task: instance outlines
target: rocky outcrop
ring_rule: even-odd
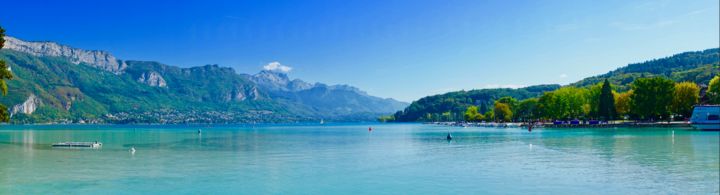
[[[232,91],[234,92],[225,94],[222,99],[224,102],[228,102],[232,101],[239,102],[247,100],[256,100],[260,99],[261,95],[257,87],[253,87],[249,89],[245,89],[241,87],[239,87],[236,89]]]
[[[74,48],[52,42],[34,42],[24,41],[13,37],[5,36],[6,43],[3,49],[8,49],[27,53],[38,56],[64,57],[70,59],[71,63],[77,64],[84,63],[93,67],[118,74],[122,73],[127,66],[125,62],[119,60],[109,53],[104,51],[92,50],[86,50]]]
[[[252,87],[247,93],[247,97],[253,100],[258,100],[261,96],[260,92],[259,92],[257,87]]]
[[[167,87],[167,84],[165,80],[159,73],[152,71],[147,73],[143,73],[137,80],[138,82],[143,83],[150,86],[157,87]]]
[[[32,114],[42,103],[42,101],[37,97],[33,94],[31,94],[26,101],[20,104],[14,106],[11,110],[11,115],[13,115],[19,113],[28,114]]]
[[[276,71],[264,70],[256,74],[251,76],[250,79],[257,84],[261,86],[272,90],[283,91],[299,91],[309,89],[315,86],[311,84],[298,79],[290,80],[286,73],[278,72]]]

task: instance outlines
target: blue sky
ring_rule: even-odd
[[[47,40],[87,49],[107,50],[122,59],[150,60],[183,67],[215,64],[232,67],[241,73],[255,73],[273,61],[292,68],[290,77],[333,84],[351,84],[377,96],[412,101],[424,96],[464,89],[523,86],[552,83],[567,84],[589,76],[600,74],[628,64],[671,55],[676,53],[718,47],[720,33],[718,0],[600,1],[569,0],[487,1],[480,0],[394,1],[329,0],[287,1],[115,1],[4,1],[0,22],[9,35],[28,40]]]

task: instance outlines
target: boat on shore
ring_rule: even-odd
[[[699,105],[694,107],[692,115],[690,119],[690,123],[694,128],[702,130],[720,130],[720,105]]]
[[[54,143],[53,142],[52,147],[57,148],[98,148],[102,146],[102,143],[100,142],[94,141],[96,142],[66,142]]]

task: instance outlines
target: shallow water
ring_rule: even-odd
[[[521,129],[466,128],[413,124],[332,124],[328,125],[192,126],[0,126],[0,194],[94,193],[109,194],[207,193],[220,194],[240,193],[251,194],[527,194],[715,194],[720,193],[720,133],[678,129],[540,129],[529,133]],[[97,140],[104,143],[102,149],[57,149],[49,147],[52,142]],[[445,140],[446,133],[451,131],[455,139],[449,142]],[[138,149],[134,155],[127,151],[133,146]],[[368,132],[367,127],[372,126],[374,131]],[[196,132],[202,127],[202,135]]]

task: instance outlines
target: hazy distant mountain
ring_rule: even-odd
[[[355,87],[344,85],[328,85],[320,83],[311,84],[299,79],[290,80],[286,73],[264,70],[259,73],[248,77],[267,92],[271,98],[284,99],[296,103],[309,106],[313,109],[320,112],[344,115],[350,113],[390,113],[402,109],[409,104],[388,98],[386,99],[371,96]]]
[[[123,123],[228,123],[251,122],[279,122],[327,120],[374,120],[378,115],[391,113],[406,107],[406,103],[371,96],[353,87],[340,85],[330,86],[319,83],[311,84],[298,79],[290,80],[286,74],[267,70],[254,75],[238,74],[231,68],[209,65],[187,68],[182,68],[149,61],[120,60],[107,52],[78,49],[51,42],[29,42],[6,36],[6,45],[0,52],[0,58],[6,61],[10,66],[15,78],[9,82],[9,94],[0,101],[6,105],[11,105],[12,121],[20,123],[41,122],[100,122]]]

